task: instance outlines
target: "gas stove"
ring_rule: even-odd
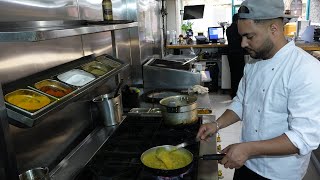
[[[183,173],[168,177],[155,174],[144,167],[140,160],[140,157],[142,153],[150,148],[161,145],[174,145],[185,141],[186,139],[195,138],[196,135],[201,123],[201,118],[196,124],[180,127],[168,127],[164,125],[162,117],[139,117],[129,116],[122,122],[114,133],[90,160],[85,167],[79,174],[76,179],[84,179],[89,180],[93,179],[104,180],[167,180],[190,180],[197,179],[198,169],[198,165],[197,160],[193,162],[192,166]],[[192,153],[198,155],[200,144],[198,143],[187,147],[186,148]]]

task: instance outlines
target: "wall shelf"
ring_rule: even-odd
[[[75,20],[71,20],[67,21],[36,21],[14,22],[0,22],[0,42],[29,42],[40,41],[59,38],[80,35],[102,32],[107,31],[117,30],[126,28],[137,27],[139,22],[134,22],[125,20],[105,21],[97,21]]]

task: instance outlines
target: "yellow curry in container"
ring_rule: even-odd
[[[46,96],[31,90],[27,89],[20,89],[15,91],[14,91],[6,95],[5,96],[5,100],[9,103],[18,107],[24,109],[28,111],[35,111],[40,109],[49,104],[50,104],[51,100]]]

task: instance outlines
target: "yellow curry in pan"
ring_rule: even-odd
[[[157,169],[168,170],[172,170],[182,168],[186,166],[192,162],[192,157],[188,154],[181,150],[178,150],[174,151],[159,147],[162,149],[151,151],[145,154],[142,158],[142,160],[143,164],[151,168]]]

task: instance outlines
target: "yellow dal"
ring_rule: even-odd
[[[163,151],[159,154],[156,153],[156,151],[148,152],[150,153],[145,154],[142,160],[144,164],[145,165],[151,168],[158,169],[166,170],[170,170],[182,168],[186,166],[192,162],[192,158],[187,154],[184,152],[180,150],[170,152],[170,151],[163,152]]]
[[[22,95],[13,95],[8,97],[7,100],[10,103],[19,107],[30,111],[37,110],[49,104],[50,103],[50,99],[48,97],[44,96],[38,96],[26,95],[20,94]]]

